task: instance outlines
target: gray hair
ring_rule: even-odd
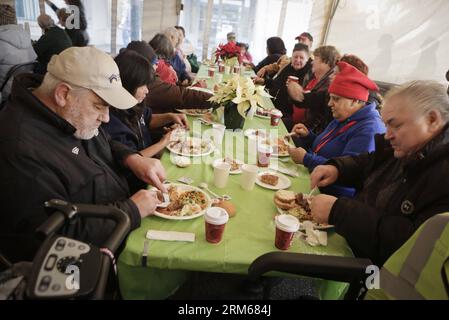
[[[414,109],[418,113],[422,115],[428,114],[431,110],[438,110],[446,123],[449,123],[449,97],[444,86],[436,81],[430,80],[417,80],[405,83],[392,89],[386,94],[385,103],[390,99],[397,96],[404,97],[410,101],[410,107]]]
[[[164,32],[165,35],[171,40],[173,38],[177,39],[175,47],[177,47],[180,43],[180,35],[178,31],[175,27],[168,27]]]
[[[47,30],[52,27],[55,26],[55,22],[54,21],[50,16],[45,14],[41,14],[37,19],[38,24],[43,30]]]
[[[38,90],[43,94],[50,96],[52,95],[58,85],[62,83],[66,83],[69,84],[72,89],[73,93],[78,97],[80,97],[83,95],[88,94],[91,90],[74,85],[61,80],[53,76],[51,73],[47,72],[44,77],[43,81],[39,87]]]

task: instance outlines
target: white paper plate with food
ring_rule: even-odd
[[[277,157],[286,157],[290,156],[288,150],[289,147],[294,147],[294,146],[282,138],[276,138],[271,140],[271,145],[273,148],[273,152],[272,156]]]
[[[201,138],[195,137],[186,137],[182,139],[170,142],[167,146],[168,150],[175,154],[188,157],[193,157],[206,156],[212,153],[215,149],[214,143],[210,140],[206,139],[202,140]]]
[[[290,187],[291,186],[291,182],[289,178],[282,174],[277,172],[271,171],[262,171],[257,175],[256,182],[261,187],[273,190],[277,190],[286,189]]]
[[[202,116],[208,113],[210,113],[212,112],[212,108],[206,109],[201,109],[197,108],[199,109],[177,109],[175,110],[179,112],[190,116]]]
[[[302,222],[309,221],[313,224],[315,229],[321,230],[325,230],[335,227],[332,225],[328,225],[318,224],[314,222],[311,213],[310,205],[312,197],[302,193],[295,193],[294,191],[286,190],[280,190],[275,193],[274,198],[274,203],[277,209],[280,214],[289,214],[295,216],[300,221],[302,229]]]
[[[173,220],[190,220],[202,216],[208,208],[212,206],[212,201],[208,194],[202,190],[194,186],[174,183],[166,185],[168,192],[170,201],[167,207],[163,208],[159,207],[155,210],[155,215],[162,218]],[[154,187],[150,190],[156,190]]]
[[[256,138],[260,140],[265,139],[270,140],[270,134],[269,130],[263,129],[248,129],[244,131],[244,135],[248,138],[254,139]]]
[[[206,93],[211,94],[213,95],[214,93],[211,89],[199,87],[188,87],[189,91],[190,90],[198,91]],[[206,79],[211,78],[209,77],[207,78],[203,78],[201,79]]]
[[[271,119],[271,109],[266,109],[259,107],[258,107],[256,111],[255,116],[260,118],[267,119]]]
[[[228,158],[230,157],[226,157],[224,158],[220,158],[213,161],[212,166],[214,167],[222,163],[229,163],[231,166],[230,174],[241,174],[242,172],[241,167],[243,166],[244,162],[240,160],[236,159]]]

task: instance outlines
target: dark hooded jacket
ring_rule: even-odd
[[[355,187],[358,191],[354,199],[340,198],[333,205],[329,218],[329,223],[335,225],[336,232],[345,237],[356,255],[370,258],[380,266],[415,232],[422,223],[433,215],[449,211],[449,131],[447,127],[444,131],[430,142],[426,146],[421,152],[406,160],[396,159],[390,144],[380,135],[376,136],[376,147],[375,152],[352,157],[345,157],[333,159],[328,163],[337,167],[339,171],[338,184]]]

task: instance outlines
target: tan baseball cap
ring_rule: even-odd
[[[61,80],[77,86],[91,90],[113,107],[120,109],[128,109],[138,104],[138,102],[122,85],[118,67],[112,57],[106,53],[94,47],[72,47],[65,50],[58,55],[54,55],[51,59],[47,67],[47,71],[55,77]]]

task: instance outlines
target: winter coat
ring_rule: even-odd
[[[30,235],[49,217],[44,209],[44,202],[51,199],[60,199],[74,203],[110,205],[119,208],[129,215],[132,230],[140,225],[140,211],[130,198],[129,188],[122,172],[128,172],[120,165],[125,157],[136,152],[121,144],[108,140],[104,131],[100,128],[99,135],[89,140],[81,140],[74,137],[75,128],[69,123],[48,108],[31,93],[31,89],[39,86],[42,80],[40,76],[26,74],[15,77],[11,97],[0,114],[0,199],[2,206],[0,213],[0,234]],[[62,230],[61,234],[81,240],[100,245],[108,238],[115,225],[112,221],[100,219],[76,219]],[[18,243],[16,247],[19,251],[22,244]]]
[[[38,57],[39,65],[40,63],[39,73],[46,74],[47,66],[52,56],[60,53],[66,49],[72,46],[72,42],[70,38],[64,30],[56,26],[55,26],[48,29],[33,46],[36,53]]]
[[[375,151],[375,143],[374,138],[376,134],[381,134],[385,132],[385,127],[382,121],[379,113],[376,109],[376,104],[372,103],[365,106],[343,122],[333,120],[320,135],[316,135],[312,132],[305,138],[302,139],[304,148],[308,151],[304,158],[304,164],[311,172],[316,166],[324,164],[332,158],[344,156],[354,156],[363,153]],[[352,188],[347,188],[335,185],[324,188],[319,188],[321,192],[339,197],[340,196],[353,197],[355,190]]]
[[[0,27],[0,85],[1,87],[6,80],[6,76],[11,67],[18,64],[27,63],[36,60],[36,55],[31,44],[30,36],[20,25],[4,25]],[[11,89],[11,85],[7,85],[1,94],[4,100],[10,93]]]
[[[145,101],[145,105],[151,108],[154,114],[173,112],[178,108],[211,108],[211,103],[207,101],[212,95],[208,93],[189,89],[185,87],[170,84],[166,83],[159,78],[158,78],[149,85],[149,92],[146,97]]]
[[[355,187],[358,191],[354,199],[339,198],[332,207],[329,218],[329,223],[335,226],[335,231],[346,238],[354,252],[358,256],[368,257],[380,266],[415,232],[422,223],[433,215],[449,211],[449,131],[447,126],[444,131],[430,142],[419,152],[407,160],[394,158],[391,144],[380,135],[376,136],[376,148],[373,153],[350,157],[344,157],[331,160],[329,164],[336,166],[339,172],[337,184]]]

